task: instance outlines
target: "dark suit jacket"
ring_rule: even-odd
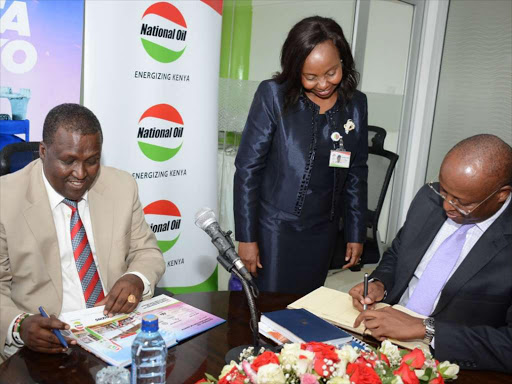
[[[258,211],[260,199],[270,202],[273,206],[282,211],[300,216],[308,187],[316,151],[317,133],[315,118],[320,108],[304,95],[300,97],[298,103],[287,111],[284,110],[284,86],[272,80],[262,81],[256,91],[235,161],[234,194],[235,230],[236,240],[247,242],[257,241]],[[356,91],[351,101],[344,104],[339,95],[337,103],[326,113],[331,132],[337,131],[342,135],[345,149],[351,152],[350,169],[336,169],[333,184],[334,192],[330,220],[344,208],[345,214],[346,239],[350,242],[364,242],[366,234],[365,216],[367,209],[367,164],[368,153],[367,100],[363,93]],[[355,129],[347,134],[342,126],[351,118],[355,125]]]
[[[432,314],[435,319],[435,357],[439,360],[449,360],[460,365],[462,369],[490,370],[512,372],[512,203],[505,210],[478,240],[465,259],[445,285],[437,305]],[[416,268],[433,240],[446,219],[441,199],[430,190],[428,186],[424,186],[417,194],[411,205],[404,225],[395,238],[390,249],[384,253],[382,261],[372,275],[383,282],[388,293],[385,301],[391,304],[396,304],[406,290]]]

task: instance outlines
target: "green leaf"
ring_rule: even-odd
[[[216,383],[219,381],[216,378],[211,375],[207,373],[205,373],[205,377],[212,383]]]

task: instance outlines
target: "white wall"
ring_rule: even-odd
[[[355,0],[340,0],[336,1],[330,0],[300,0],[296,1],[288,0],[253,0],[253,13],[249,80],[262,80],[270,78],[276,71],[280,71],[280,51],[289,31],[297,22],[306,17],[317,15],[327,17],[331,17],[340,24],[347,40],[351,43],[354,20],[355,8]]]
[[[495,134],[512,145],[512,2],[508,0],[476,0],[472,1],[452,0],[450,5],[437,99],[427,173],[427,180],[437,177],[440,165],[445,155],[451,147],[464,138],[481,133]]]

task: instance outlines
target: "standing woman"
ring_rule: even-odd
[[[347,247],[345,268],[355,265],[361,256],[366,233],[368,136],[367,129],[367,100],[364,94],[356,90],[358,77],[349,45],[340,26],[333,19],[316,16],[299,21],[290,31],[281,51],[282,72],[260,84],[253,101],[235,161],[234,196],[235,232],[239,245],[239,255],[249,271],[257,275],[256,282],[260,290],[299,293],[307,293],[323,285],[327,274],[331,256],[335,247],[339,218],[343,217]]]

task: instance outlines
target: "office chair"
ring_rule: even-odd
[[[362,265],[376,263],[379,261],[383,251],[378,230],[378,224],[384,201],[390,182],[392,174],[398,160],[399,156],[392,152],[384,149],[384,142],[387,133],[383,128],[375,126],[368,126],[368,134],[369,147],[368,166],[369,170],[368,181],[368,207],[366,219],[368,234],[360,262],[357,266],[351,268],[353,271],[361,269]],[[339,269],[345,264],[346,242],[344,238],[343,224],[341,221],[338,235],[336,247],[331,259],[330,269]]]
[[[14,172],[22,168],[35,159],[39,158],[39,142],[19,142],[6,145],[0,152],[0,176]]]

